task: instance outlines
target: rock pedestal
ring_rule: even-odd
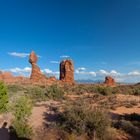
[[[46,80],[46,76],[42,73],[40,69],[37,65],[36,62],[37,64],[38,58],[34,51],[32,51],[29,57],[29,62],[30,62],[32,66],[32,70],[30,78],[33,82],[36,82]]]
[[[115,81],[112,77],[108,76],[109,77],[105,77],[105,84],[109,86],[114,86],[115,85]]]
[[[71,60],[63,60],[60,64],[60,80],[63,82],[74,83],[74,68],[73,61]]]

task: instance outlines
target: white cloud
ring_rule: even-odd
[[[134,72],[129,72],[128,75],[131,76],[140,76],[140,72],[138,71],[132,71]]]
[[[103,70],[100,70],[96,73],[101,76],[105,76],[109,74],[107,71]]]
[[[56,64],[60,64],[59,63],[58,61],[50,61],[50,63]]]
[[[26,67],[22,69],[17,67],[15,68],[10,69],[8,70],[14,73],[30,73],[31,72],[31,68],[30,67]]]
[[[60,56],[60,58],[67,58],[71,57],[67,55],[64,55]]]
[[[118,76],[122,74],[120,73],[115,70],[111,70],[110,73],[111,76]]]
[[[15,57],[24,58],[29,56],[30,54],[29,53],[25,53],[13,52],[8,52],[8,54]],[[40,55],[36,55],[40,58],[42,57]]]
[[[88,72],[89,75],[96,77],[96,72]]]
[[[76,74],[88,75],[93,76],[95,77],[96,75],[96,73],[92,71],[88,72],[87,70],[86,72],[87,68],[83,67],[79,67],[81,68],[77,68],[75,71]]]
[[[30,53],[24,53],[12,52],[8,52],[9,55],[17,57],[24,58],[30,55],[28,54]]]
[[[42,71],[48,74],[52,74],[53,73],[52,70],[48,69],[45,69]]]
[[[86,70],[86,68],[84,67],[79,67],[81,68],[78,68],[74,71],[78,74],[84,74]]]
[[[42,72],[46,74],[51,75],[58,76],[60,72],[56,71],[53,71],[49,69],[43,69]]]

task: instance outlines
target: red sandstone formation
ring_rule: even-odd
[[[34,51],[32,51],[29,58],[29,62],[31,63],[32,67],[32,72],[30,78],[32,81],[33,82],[43,81],[46,80],[46,76],[42,73],[40,69],[37,65],[36,62],[37,64],[38,58]]]
[[[109,86],[114,86],[115,84],[115,80],[111,77],[109,76],[105,78],[105,84]]]
[[[20,76],[13,76],[12,73],[8,72],[0,72],[0,80],[1,80],[8,84],[16,83],[23,82],[27,81],[27,78]]]
[[[52,76],[48,78],[50,79],[48,80],[52,81],[56,81],[57,80],[55,76]]]
[[[73,61],[71,60],[63,60],[60,64],[60,80],[64,82],[73,83],[74,83],[74,68]]]

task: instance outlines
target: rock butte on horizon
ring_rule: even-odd
[[[107,76],[106,78],[105,76],[105,84],[109,86],[115,86],[115,81],[111,76]]]

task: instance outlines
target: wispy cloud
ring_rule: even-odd
[[[9,55],[16,57],[24,58],[30,55],[28,54],[30,53],[24,53],[12,52],[8,52]]]
[[[29,67],[21,68],[15,67],[17,68],[12,68],[8,70],[14,73],[30,73],[31,72],[31,68]]]
[[[25,53],[13,52],[9,52],[7,53],[11,56],[22,58],[28,57],[30,54],[29,53]],[[36,55],[40,58],[42,57],[40,55]]]
[[[57,61],[50,61],[50,63],[55,64],[59,64],[59,62]]]
[[[30,67],[18,68],[20,67],[14,67],[16,68],[12,68],[4,70],[2,71],[9,71],[17,75],[19,74],[20,75],[29,76],[31,72],[32,68]],[[55,76],[59,77],[59,72],[57,71],[53,71],[47,68],[46,69],[42,69],[41,72],[47,75],[51,76]]]
[[[69,58],[71,57],[67,55],[64,55],[60,56],[60,58]]]
[[[79,67],[81,68],[77,68],[75,72],[78,74],[81,73],[85,73],[86,69],[85,67]]]

